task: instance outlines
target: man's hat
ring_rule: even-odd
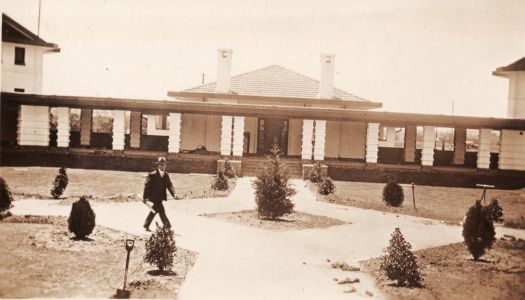
[[[159,157],[155,163],[158,164],[163,163],[167,163],[167,161],[165,157]]]

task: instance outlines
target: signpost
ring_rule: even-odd
[[[400,184],[401,186],[406,187],[411,187],[412,191],[412,195],[413,201],[414,210],[418,211],[417,210],[415,200],[415,184],[413,183],[409,184]]]
[[[130,239],[126,239],[125,244],[125,248],[127,252],[127,255],[125,268],[125,272],[123,284],[123,288],[121,289],[117,289],[116,299],[117,298],[129,298],[130,296],[130,292],[126,290],[126,286],[128,270],[130,256],[130,252],[131,252],[134,246],[134,240]]]

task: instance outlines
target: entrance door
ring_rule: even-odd
[[[281,155],[287,155],[288,135],[288,119],[260,118],[259,118],[257,153],[263,155],[270,154],[273,147],[277,147],[280,151]]]

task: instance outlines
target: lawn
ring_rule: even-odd
[[[344,205],[395,213],[430,218],[456,224],[460,223],[465,215],[469,207],[473,205],[476,199],[480,198],[482,190],[478,189],[444,187],[428,186],[415,186],[415,196],[416,210],[413,206],[412,192],[410,187],[403,187],[405,200],[401,208],[387,206],[382,200],[382,191],[385,184],[374,183],[352,182],[334,181],[336,189],[334,194],[324,196],[317,193],[318,200],[330,202]],[[487,192],[487,202],[493,198],[497,198],[504,211],[504,219],[509,220],[518,220],[525,217],[525,189],[515,190],[501,190],[489,189]],[[316,187],[313,183],[309,182],[310,189],[314,192],[316,192]]]
[[[62,197],[69,198],[78,198],[83,195],[91,195],[96,200],[104,199],[114,201],[125,201],[136,200],[136,195],[142,196],[144,184],[147,172],[130,172],[99,170],[73,169],[67,169],[69,183]],[[58,168],[42,167],[0,167],[0,176],[3,177],[16,198],[28,197],[45,198],[50,198],[50,192],[55,177],[58,173]],[[177,197],[184,199],[191,198],[221,197],[227,195],[234,188],[234,181],[230,180],[230,189],[226,191],[215,191],[211,187],[215,176],[208,174],[169,174],[175,188]]]

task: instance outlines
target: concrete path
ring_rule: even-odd
[[[255,207],[251,178],[239,178],[235,188],[228,198],[218,198],[168,201],[165,206],[169,217],[177,234],[177,245],[199,253],[196,263],[189,273],[179,295],[179,299],[339,299],[382,298],[381,292],[374,286],[372,278],[361,272],[344,272],[331,268],[330,262],[343,261],[358,267],[358,261],[380,256],[396,226],[398,227],[415,250],[462,241],[460,226],[445,225],[434,220],[398,215],[331,204],[316,201],[315,197],[301,180],[291,181],[298,192],[293,198],[297,211],[326,216],[346,221],[351,224],[335,226],[325,229],[298,230],[279,232],[258,229],[200,215],[204,213],[228,212],[251,209]],[[133,234],[145,234],[142,227],[147,211],[143,203],[100,204],[96,203],[92,205],[97,217],[97,224]],[[57,215],[69,216],[70,207],[58,205],[52,201],[40,200],[24,200],[15,202],[12,214]],[[361,282],[352,285],[358,290],[353,293],[343,293],[350,285],[338,285],[334,278],[342,279],[346,277],[359,278]],[[511,234],[525,239],[525,231],[497,228],[497,235]]]

